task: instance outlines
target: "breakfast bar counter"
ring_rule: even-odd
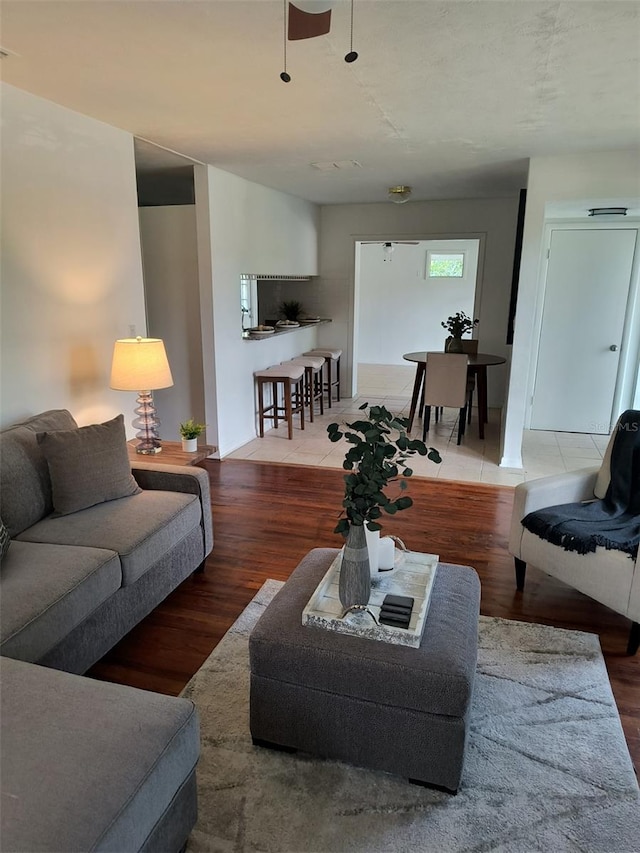
[[[252,341],[272,339],[279,336],[296,332],[314,326],[330,323],[332,322],[331,318],[323,318],[310,322],[302,322],[294,326],[275,326],[273,332],[252,333],[251,330],[243,330],[243,340]]]

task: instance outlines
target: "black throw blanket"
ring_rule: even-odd
[[[617,424],[611,459],[611,480],[604,499],[583,503],[564,504],[545,508],[528,514],[522,521],[523,527],[542,538],[565,549],[583,554],[595,551],[597,546],[622,551],[636,558],[640,541],[640,411],[628,410],[622,414]]]

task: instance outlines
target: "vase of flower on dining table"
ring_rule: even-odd
[[[462,337],[465,334],[472,331],[475,326],[479,323],[478,319],[471,319],[465,312],[461,311],[453,315],[448,317],[446,321],[441,322],[442,327],[448,330],[450,336],[445,345],[445,351],[451,353],[460,353],[464,352]]]
[[[461,337],[450,336],[447,340],[446,345],[446,353],[463,353],[464,351],[462,339]]]

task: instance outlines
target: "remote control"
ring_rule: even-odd
[[[386,605],[405,608],[411,611],[413,607],[414,601],[414,597],[403,596],[392,594],[387,594],[384,599],[382,606],[385,607]]]

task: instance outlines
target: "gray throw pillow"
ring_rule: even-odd
[[[11,543],[11,541],[8,530],[4,524],[1,518],[0,520],[0,562],[5,557]]]
[[[54,515],[66,515],[108,501],[136,494],[141,491],[132,474],[128,455],[123,414],[105,423],[71,429],[37,433],[37,439],[48,464],[52,488]]]

